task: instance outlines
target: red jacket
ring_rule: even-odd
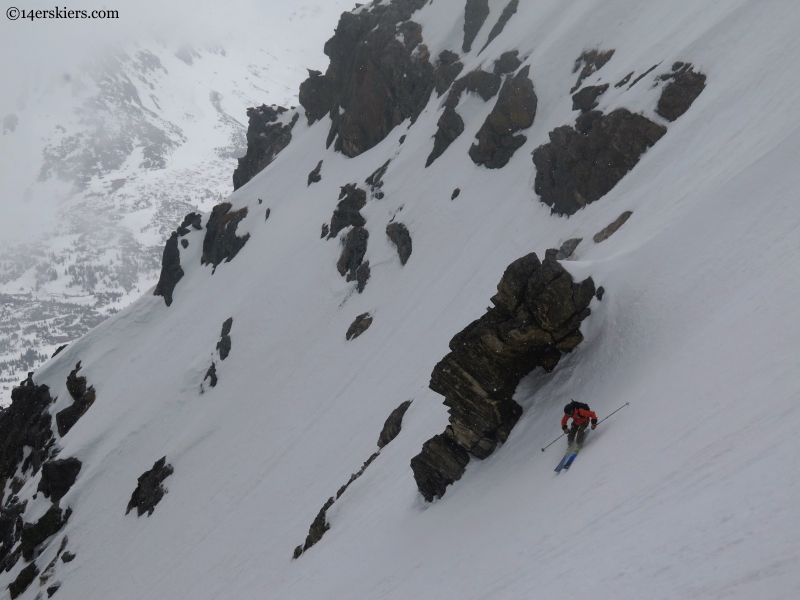
[[[593,423],[597,423],[597,416],[595,412],[580,408],[576,408],[571,415],[564,415],[561,422],[562,428],[566,426],[569,419],[573,418],[573,424],[579,426],[586,424],[590,419]]]

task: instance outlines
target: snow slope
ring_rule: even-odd
[[[796,598],[800,592],[800,521],[793,512],[800,498],[800,443],[793,430],[800,376],[795,298],[800,282],[799,130],[799,6],[777,1],[637,3],[584,1],[523,3],[502,34],[477,57],[502,2],[489,2],[492,12],[466,58],[464,73],[516,47],[529,65],[540,106],[526,143],[502,170],[475,167],[466,152],[493,102],[462,112],[467,129],[429,169],[423,169],[441,107],[434,95],[413,127],[397,126],[380,145],[352,160],[325,148],[329,119],[309,127],[301,117],[286,150],[229,201],[250,211],[238,230],[252,235],[237,257],[213,270],[199,264],[203,232],[190,232],[172,305],[149,294],[93,330],[35,372],[35,382],[51,385],[56,412],[71,403],[64,381],[78,360],[98,395],[95,404],[63,439],[61,457],[77,456],[84,468],[62,504],[75,510],[65,530],[77,559],[56,569],[60,598],[459,598]],[[572,237],[584,237],[574,260],[562,263],[579,279],[591,275],[607,292],[582,327],[586,340],[551,373],[534,372],[521,383],[515,396],[525,412],[506,443],[485,461],[474,460],[442,499],[427,505],[417,491],[408,462],[448,421],[441,397],[426,388],[433,366],[446,354],[449,338],[482,314],[507,264],[532,250],[540,254]],[[630,91],[612,88],[601,99],[601,111],[623,106],[665,124],[653,111],[660,92],[648,84],[676,60],[689,61],[708,75],[706,90],[611,193],[569,218],[553,217],[532,191],[535,172],[529,155],[554,127],[574,121],[568,90],[576,81],[571,66],[583,49],[616,48],[613,59],[586,82],[613,82],[662,61],[662,65]],[[373,276],[361,295],[336,272],[339,244],[319,238],[319,226],[330,219],[341,185],[362,181],[390,157],[382,200],[371,199],[362,211],[371,234],[367,255]],[[564,442],[539,450],[559,433],[560,408],[571,397],[589,403],[602,417],[628,401],[632,404],[588,436],[585,448],[569,473],[553,474]],[[411,398],[401,433],[327,513],[331,530],[295,562],[290,557],[322,505],[373,452],[384,419],[401,401]],[[463,2],[438,0],[415,14],[432,54],[460,47]],[[176,472],[164,482],[169,491],[150,518],[123,514],[138,476],[165,454]],[[199,392],[224,320],[233,317],[231,354],[217,366],[218,386]],[[404,267],[382,231],[394,215],[409,227],[415,250]],[[590,237],[626,209],[634,215],[611,239],[595,245]],[[349,343],[343,335],[356,315],[367,311],[376,319],[368,331]],[[42,498],[28,503],[26,522],[41,516],[49,504]],[[322,181],[307,187],[306,176],[322,158]],[[53,542],[37,562],[45,566],[57,550]],[[38,481],[34,477],[18,495],[29,499]],[[2,587],[15,577],[22,564],[0,577]],[[33,599],[40,589],[36,582],[20,597]]]

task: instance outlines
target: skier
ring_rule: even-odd
[[[597,425],[597,417],[596,413],[592,411],[587,404],[578,402],[571,400],[564,408],[564,416],[561,422],[564,433],[568,435],[568,446],[572,446],[575,441],[579,449],[583,442],[587,426],[591,423],[591,429],[594,430]],[[566,427],[570,417],[572,420],[571,428]]]

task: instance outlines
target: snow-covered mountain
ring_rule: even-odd
[[[119,42],[85,55],[76,54],[70,72],[32,73],[25,87],[6,99],[0,150],[3,161],[0,189],[4,205],[4,218],[0,230],[0,294],[3,303],[0,319],[0,404],[8,404],[12,383],[45,360],[61,345],[73,340],[136,299],[157,281],[164,240],[190,210],[207,211],[233,189],[231,174],[246,148],[247,107],[267,104],[296,105],[298,83],[307,76],[306,68],[324,59],[321,47],[301,34],[325,35],[347,3],[335,1],[318,4],[287,3],[282,9],[268,4],[242,35],[221,34],[215,43],[202,45],[160,41]]]
[[[13,403],[0,414],[0,477],[6,478],[0,523],[1,586],[18,598],[455,598],[797,598],[799,441],[792,433],[800,371],[794,299],[800,286],[797,111],[800,8],[786,2],[511,2],[490,0],[393,0],[361,6],[343,14],[319,64],[299,88],[300,107],[286,110],[265,106],[248,111],[248,151],[235,172],[238,189],[205,213],[189,212],[166,241],[157,286],[49,360],[13,393]],[[559,436],[563,405],[571,399],[588,403],[601,419],[630,402],[590,434],[570,471],[552,472],[567,447]]]

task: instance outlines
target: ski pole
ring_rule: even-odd
[[[612,416],[612,415],[621,410],[629,405],[629,402],[626,402],[625,404],[611,413],[600,421],[599,420],[598,425]]]
[[[563,433],[550,443],[541,449],[543,453],[549,446],[550,446],[553,444],[566,434],[564,433]]]

